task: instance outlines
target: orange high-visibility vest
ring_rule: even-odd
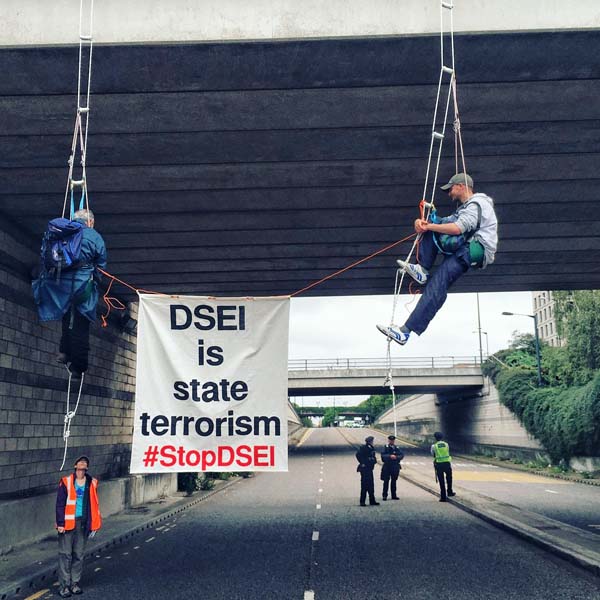
[[[76,503],[77,499],[74,482],[75,476],[73,473],[72,475],[63,477],[62,481],[67,490],[67,499],[65,507],[65,522],[64,526],[65,530],[71,530],[75,528]],[[89,490],[89,497],[92,521],[89,525],[92,532],[101,529],[102,522],[97,492],[98,479],[92,478]]]

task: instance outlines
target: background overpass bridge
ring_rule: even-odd
[[[438,1],[409,0],[399,3],[338,0],[275,3],[217,2],[110,0],[97,4],[88,161],[90,200],[108,247],[111,273],[137,286],[169,293],[213,295],[262,295],[291,293],[412,232],[424,176],[438,74]],[[600,229],[598,170],[600,159],[600,26],[596,2],[556,3],[550,12],[543,3],[455,1],[457,72],[468,167],[480,189],[495,197],[501,226],[501,247],[494,267],[459,279],[453,292],[599,288]],[[4,0],[0,9],[0,230],[15,232],[34,251],[47,220],[61,212],[75,107],[78,1]],[[389,294],[398,248],[393,255],[382,255],[312,290],[317,295]],[[1,253],[0,266],[25,275],[30,265]],[[439,176],[444,179],[455,170],[449,145]],[[445,198],[438,199],[439,209],[451,210]]]
[[[383,359],[344,359],[301,359],[289,361],[288,388],[288,396],[361,395],[390,394],[389,386],[386,382],[388,372],[387,361]],[[456,395],[456,393],[473,392],[480,390],[485,383],[477,356],[460,357],[392,358],[392,371],[395,390],[396,394],[433,393]]]

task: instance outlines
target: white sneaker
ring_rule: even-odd
[[[409,263],[405,261],[398,259],[397,263],[401,269],[402,269],[409,275],[418,283],[423,286],[427,282],[428,276],[428,271],[426,270],[418,264]]]
[[[376,328],[388,338],[396,342],[401,345],[405,345],[410,337],[410,332],[406,333],[400,330],[401,329],[396,329],[382,325],[377,325]]]

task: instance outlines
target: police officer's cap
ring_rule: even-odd
[[[374,441],[374,437],[372,436],[367,436],[365,439],[366,442],[369,443],[373,442]]]
[[[393,435],[389,435],[388,437],[389,438],[387,439],[392,441],[396,439],[397,438]]]
[[[443,437],[443,433],[438,431],[434,433],[434,436],[436,440],[441,440]]]

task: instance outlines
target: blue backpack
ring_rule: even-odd
[[[83,231],[84,226],[80,223],[62,217],[53,219],[48,224],[42,240],[41,251],[41,265],[44,271],[57,274],[57,278],[60,277],[61,271],[78,266],[80,256]]]

